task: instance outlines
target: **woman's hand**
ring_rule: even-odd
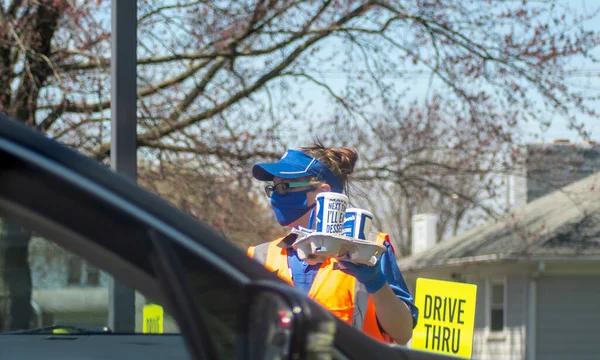
[[[381,269],[379,259],[376,265],[372,266],[361,264],[355,264],[347,261],[339,260],[340,265],[339,269],[343,272],[356,278],[361,283],[364,285],[368,293],[374,293],[381,289],[385,285],[387,281]]]
[[[380,263],[381,257],[375,266],[371,266],[360,264],[354,264],[343,260],[339,260],[340,265],[338,269],[345,273],[354,277],[365,286],[366,290],[371,294],[375,307],[377,317],[385,333],[393,340],[397,343],[404,345],[409,341],[412,336],[412,328],[413,320],[410,309],[405,302],[398,298],[388,284]]]

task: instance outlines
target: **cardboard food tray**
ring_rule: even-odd
[[[371,266],[375,265],[380,257],[386,250],[385,246],[372,243],[367,241],[355,239],[348,236],[315,232],[299,238],[293,245],[297,251],[299,259],[315,262],[321,262],[328,258],[337,258],[357,264],[365,264]]]

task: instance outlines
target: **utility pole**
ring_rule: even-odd
[[[111,38],[112,42],[111,57],[111,166],[113,170],[136,180],[137,176],[137,88],[136,84],[137,44],[137,0],[111,0]],[[111,277],[109,283],[109,314],[108,325],[111,330],[117,332],[135,332],[135,291]]]

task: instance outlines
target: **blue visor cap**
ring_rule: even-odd
[[[313,158],[301,151],[289,149],[277,163],[261,164],[254,165],[252,171],[255,178],[262,181],[273,181],[274,176],[286,179],[292,179],[313,176],[329,184],[333,192],[343,192],[343,183],[333,172],[317,159]]]

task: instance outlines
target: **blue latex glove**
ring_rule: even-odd
[[[354,264],[347,261],[339,260],[340,265],[339,270],[356,278],[361,283],[364,285],[368,293],[373,293],[378,291],[386,284],[387,280],[382,271],[380,264],[381,258],[380,258],[375,266],[371,266],[360,264]]]

